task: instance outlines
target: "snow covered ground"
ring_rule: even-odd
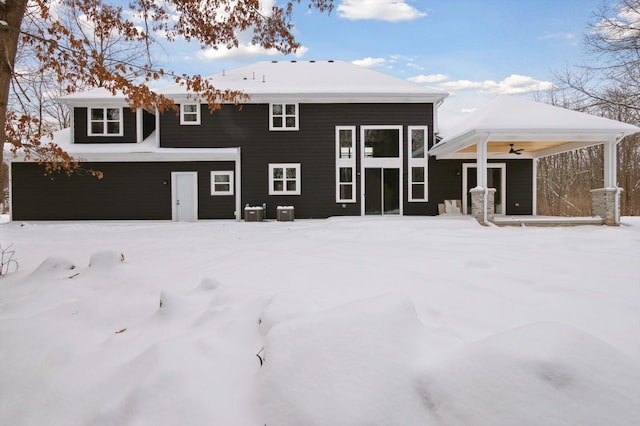
[[[471,218],[430,218],[339,218],[290,222],[242,223],[223,221],[192,223],[131,222],[111,223],[8,223],[0,225],[0,245],[13,243],[20,270],[0,279],[0,425],[31,425],[240,425],[274,426],[417,425],[640,425],[640,218],[624,218],[621,227],[513,228],[480,227]]]

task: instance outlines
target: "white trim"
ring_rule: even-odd
[[[124,134],[124,124],[123,107],[111,106],[107,106],[103,107],[87,107],[87,137],[122,137]],[[117,121],[113,120],[108,120],[107,115],[107,109],[118,109],[118,117],[119,133],[108,133],[108,123],[113,123]],[[92,120],[92,110],[99,110],[103,110],[103,120]],[[92,128],[92,123],[103,123],[103,133],[93,133]]]
[[[171,191],[172,213],[172,221],[178,221],[177,196],[177,175],[187,175],[192,176],[193,188],[193,206],[194,220],[197,221],[198,219],[198,173],[195,171],[182,171],[178,172],[171,172]]]
[[[395,168],[399,169],[400,184],[399,193],[399,216],[403,215],[404,194],[403,167],[403,125],[366,125],[360,127],[360,176],[361,174],[360,185],[361,215],[365,216],[365,169],[368,168]],[[399,157],[379,157],[375,158],[371,157],[365,157],[365,131],[368,130],[397,130],[399,139]]]
[[[235,159],[235,169],[236,173],[235,186],[236,184],[235,193],[235,209],[236,207],[235,216],[237,221],[240,221],[242,219],[241,204],[242,201],[241,196],[241,147],[237,147],[237,155]]]
[[[136,143],[140,143],[144,140],[143,131],[143,108],[137,108],[136,111]]]
[[[500,168],[502,172],[501,175],[501,188],[502,212],[494,214],[498,216],[502,216],[506,214],[507,199],[506,198],[506,163],[486,163],[486,169],[495,168]],[[468,181],[467,178],[468,168],[474,168],[478,169],[477,163],[463,163],[462,180],[462,210],[463,214],[471,214],[467,210],[467,185]],[[487,188],[485,188],[485,195],[487,192]]]
[[[356,203],[356,159],[357,151],[356,126],[335,126],[335,144],[336,186],[336,203]],[[350,199],[344,199],[340,197],[340,189],[342,185],[349,185],[349,183],[343,182],[340,181],[340,169],[347,168],[351,169],[352,176],[352,180],[350,184],[352,188],[352,195]],[[350,158],[341,158],[340,131],[351,131],[352,141],[352,149]]]
[[[189,103],[180,103],[180,125],[201,125],[201,105],[198,103],[193,102]],[[184,118],[185,114],[190,114],[188,115],[196,114],[196,121],[186,121]],[[185,106],[195,106],[197,111],[185,111]]]
[[[300,163],[269,163],[269,178],[268,180],[269,184],[269,195],[301,195],[301,170]],[[283,176],[282,180],[283,184],[283,191],[276,191],[274,188],[274,175],[273,177],[274,169],[281,168],[283,169]],[[296,177],[295,175],[296,189],[294,190],[286,190],[286,182],[293,179],[287,179],[286,175],[287,173],[287,169],[295,169]]]
[[[408,126],[407,135],[407,167],[408,183],[407,187],[408,195],[408,202],[428,202],[428,134],[428,126]],[[412,169],[417,167],[422,168],[424,173],[424,182],[417,182],[417,184],[424,184],[424,194],[423,198],[414,198],[412,189],[414,184],[413,179]],[[424,132],[423,141],[423,157],[414,158],[412,150],[412,130],[421,130]]]
[[[156,107],[155,112],[155,146],[159,148],[160,146],[160,118],[160,113],[158,109]]]
[[[234,171],[230,170],[214,170],[210,172],[210,188],[212,196],[230,196],[234,195]],[[228,176],[228,182],[219,182],[219,184],[224,184],[229,185],[229,189],[225,191],[221,190],[216,190],[216,185],[215,178],[218,176]]]
[[[532,160],[532,170],[533,168],[532,175],[533,173],[532,180],[532,215],[536,216],[537,214],[537,176],[538,160],[537,158]]]
[[[299,103],[295,102],[274,102],[269,104],[269,131],[299,131]],[[289,105],[293,105],[295,108],[295,113],[293,116],[295,120],[295,127],[286,127],[286,121],[287,117],[292,117],[292,115],[286,115],[286,107]],[[275,115],[273,112],[273,107],[276,105],[280,105],[282,108],[282,114]],[[274,126],[273,121],[274,117],[282,117],[282,126]]]

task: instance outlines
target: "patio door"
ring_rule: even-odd
[[[506,163],[487,163],[487,183],[489,188],[496,188],[494,199],[494,211],[496,215],[502,215],[506,214]],[[462,205],[464,214],[471,214],[471,199],[469,190],[477,186],[477,167],[475,163],[463,163],[463,172]]]
[[[361,126],[361,145],[360,149],[361,157],[361,188],[362,210],[361,215],[402,215],[403,193],[402,158],[403,148],[402,126],[371,125],[369,126]]]
[[[198,216],[197,211],[197,172],[171,172],[172,194],[172,221],[185,221],[192,222],[196,221]]]
[[[400,170],[397,168],[365,168],[364,182],[365,190],[365,215],[396,215],[400,214]]]

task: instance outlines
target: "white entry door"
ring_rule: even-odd
[[[197,211],[197,172],[172,172],[171,176],[172,184],[172,221],[187,221],[191,222],[196,221],[198,216]]]

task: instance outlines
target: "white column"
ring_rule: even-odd
[[[487,147],[490,136],[490,134],[486,134],[481,141],[477,142],[477,158],[476,162],[477,170],[477,188],[480,188],[484,189],[483,209],[482,215],[484,224],[488,219],[487,215],[488,205],[488,194],[487,161],[488,154]]]
[[[610,141],[605,142],[604,147],[604,188],[617,188],[617,144],[620,139],[608,140]]]
[[[487,146],[489,135],[487,135],[482,141],[477,143],[477,158],[476,162],[477,168],[477,187],[487,188]]]

